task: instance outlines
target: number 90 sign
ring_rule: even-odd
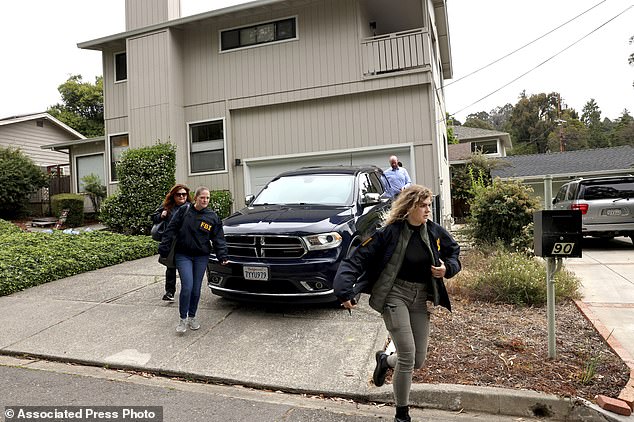
[[[572,252],[574,248],[575,242],[571,243],[557,242],[553,244],[553,248],[551,254],[554,255],[570,255]]]

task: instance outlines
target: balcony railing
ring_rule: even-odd
[[[381,74],[419,68],[430,65],[430,50],[429,36],[427,31],[422,29],[415,29],[396,33],[381,35],[365,39],[361,41],[362,62],[364,76]]]

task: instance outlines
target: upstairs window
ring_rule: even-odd
[[[121,82],[127,80],[127,61],[126,52],[116,53],[114,56],[115,78],[115,82]]]
[[[190,124],[189,129],[189,136],[190,174],[225,171],[225,149],[224,126],[224,119],[210,121]]]
[[[498,154],[498,145],[496,140],[490,140],[492,141],[472,142],[471,147],[472,152],[479,152],[483,154]]]
[[[296,22],[296,18],[294,17],[272,22],[263,23],[256,25],[226,30],[221,32],[221,51],[224,51],[246,47],[286,40],[297,39]]]

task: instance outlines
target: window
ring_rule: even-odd
[[[229,50],[290,39],[296,39],[296,18],[292,17],[287,19],[223,31],[221,33],[221,51]]]
[[[77,176],[77,192],[79,193],[84,192],[84,185],[82,178],[87,175],[94,174],[99,177],[101,184],[105,184],[104,165],[104,161],[103,154],[99,154],[80,156],[76,156],[76,168],[75,172]]]
[[[225,150],[224,127],[224,119],[199,123],[190,124],[189,131],[190,173],[199,173],[225,170]]]
[[[118,53],[114,54],[115,76],[115,82],[119,82],[127,80],[127,61],[126,52]]]
[[[128,149],[129,145],[129,141],[128,134],[120,134],[111,136],[110,137],[110,169],[111,181],[117,181],[118,179],[116,172],[116,164],[120,161],[121,155],[124,151]]]
[[[472,152],[480,152],[484,154],[498,154],[497,141],[495,140],[490,141],[474,142],[471,143],[471,148]]]

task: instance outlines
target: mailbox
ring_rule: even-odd
[[[536,256],[549,257],[557,257],[561,258],[568,257],[582,258],[582,215],[580,210],[542,210],[534,213],[534,251]]]

